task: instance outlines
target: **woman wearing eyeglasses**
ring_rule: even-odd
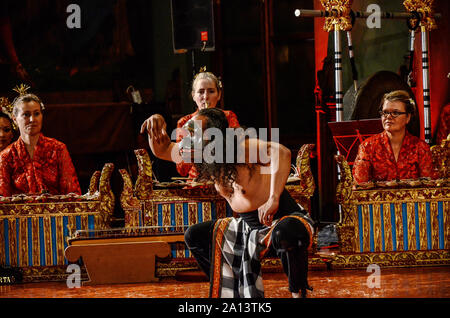
[[[414,101],[410,97],[407,91],[397,90],[388,93],[383,96],[380,106],[380,113],[384,130],[383,132],[366,139],[359,147],[358,153],[353,166],[353,178],[356,183],[362,183],[372,181],[384,181],[408,179],[416,179],[422,177],[431,178],[435,178],[434,173],[430,148],[428,144],[417,137],[410,134],[407,129],[407,126],[416,112]]]

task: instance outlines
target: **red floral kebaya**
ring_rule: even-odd
[[[445,140],[450,132],[450,104],[447,104],[442,110],[440,116],[439,124],[437,132],[436,140],[436,144],[440,144],[442,140]]]
[[[55,139],[46,137],[42,134],[40,134],[32,160],[22,139],[20,138],[0,153],[0,196],[10,196],[16,194],[36,194],[46,192],[53,194],[61,194],[74,193],[81,194],[81,191],[75,169],[65,144]]]
[[[191,179],[195,179],[198,175],[193,163],[189,163],[179,162],[176,166],[178,173],[182,176],[187,176]],[[182,140],[183,136],[182,132],[180,128],[184,126],[190,119],[197,115],[198,111],[193,113],[185,116],[180,119],[177,123],[177,135],[176,142],[178,143]],[[240,127],[236,114],[232,111],[224,110],[224,113],[228,121],[230,128],[235,128]]]
[[[353,168],[353,178],[356,183],[361,183],[371,181],[384,181],[408,179],[416,179],[420,177],[425,177],[436,178],[433,168],[431,151],[428,144],[406,131],[398,157],[396,162],[387,133],[384,131],[367,139],[359,146],[358,154],[355,160]]]

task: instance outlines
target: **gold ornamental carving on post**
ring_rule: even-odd
[[[340,181],[337,186],[336,193],[336,198],[338,203],[341,204],[342,210],[342,219],[337,225],[337,230],[340,242],[341,242],[341,250],[344,252],[353,252],[355,249],[355,229],[356,207],[353,203],[352,191],[353,179],[350,167],[345,159],[343,155],[336,155],[335,159],[339,166],[342,172]]]
[[[324,29],[328,32],[336,30],[344,31],[348,31],[352,29],[351,14],[351,7],[354,0],[320,0],[321,3],[325,10],[331,16],[325,17]]]
[[[433,8],[432,8],[434,0],[404,0],[403,4],[407,11],[412,12],[417,12],[419,15],[417,19],[412,19],[411,23],[415,24],[419,22],[421,27],[425,27],[429,31],[437,28],[436,22],[433,13]]]

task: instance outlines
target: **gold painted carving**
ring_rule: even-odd
[[[303,207],[306,211],[311,212],[311,206],[310,197],[314,194],[315,188],[315,183],[313,175],[311,170],[310,163],[310,157],[312,152],[315,147],[315,144],[304,144],[300,149],[297,154],[296,161],[296,173],[299,178],[298,184],[287,184],[286,188],[294,199]]]
[[[153,188],[152,183],[152,166],[146,149],[139,149],[134,152],[138,162],[138,174],[134,190],[131,178],[126,170],[119,170],[123,180],[123,189],[120,199],[121,205],[125,212],[125,226],[139,226],[139,213],[142,212],[142,217],[143,225],[157,225],[157,213],[156,208],[157,204],[168,202],[172,203],[193,202],[202,202],[207,219],[211,213],[211,203],[214,202],[216,206],[216,214],[218,218],[226,217],[226,201],[220,196],[212,185],[207,185],[192,187],[186,187],[182,188],[178,187]],[[296,162],[296,168],[299,174],[299,180],[298,184],[288,185],[286,187],[293,197],[306,209],[310,212],[310,198],[313,194],[315,189],[314,179],[310,167],[310,155],[315,146],[311,144],[306,144],[301,147],[297,155]],[[193,222],[194,214],[190,214]],[[177,223],[177,227],[181,225]]]
[[[225,212],[226,206],[225,201],[216,191],[212,185],[179,188],[179,187],[153,188],[152,171],[152,165],[148,154],[145,149],[139,149],[135,151],[138,164],[138,174],[134,190],[131,178],[126,170],[123,169],[119,170],[124,183],[120,201],[125,213],[125,227],[132,227],[139,226],[139,213],[141,213],[141,221],[143,226],[158,226],[158,215],[157,206],[163,203],[163,224],[159,225],[170,225],[170,204],[175,203],[175,223],[174,228],[182,232],[184,231],[183,225],[182,202],[202,202],[206,212],[206,217],[211,214],[211,202],[216,202],[216,212],[218,217],[225,216]],[[189,204],[189,215],[192,222],[196,222],[197,204]]]
[[[74,234],[77,227],[76,218],[80,221],[79,228],[83,230],[88,229],[88,218],[93,217],[93,225],[95,229],[104,229],[109,227],[114,205],[114,196],[110,187],[110,179],[114,164],[106,164],[101,172],[97,170],[92,176],[88,192],[83,195],[72,194],[60,195],[41,194],[37,195],[20,195],[12,197],[2,197],[0,205],[0,222],[5,223],[8,227],[0,227],[0,249],[5,252],[6,243],[3,239],[5,235],[5,228],[9,233],[9,243],[8,247],[10,266],[28,267],[41,266],[51,264],[64,265],[64,245],[67,238]],[[40,253],[42,248],[45,255],[45,264],[41,264]],[[5,264],[5,253],[0,253],[0,265]],[[67,220],[67,227],[63,226],[63,219]],[[41,240],[45,242],[43,246],[39,245]],[[32,240],[31,251],[29,245],[30,239]],[[52,252],[56,250],[56,256]],[[17,235],[10,235],[17,232]]]
[[[136,149],[135,153],[138,163],[138,176],[136,182],[134,191],[135,195],[139,199],[147,199],[151,197],[153,189],[152,172],[152,167],[149,155],[145,149]]]
[[[310,156],[312,151],[315,147],[315,144],[304,144],[300,149],[297,154],[296,163],[297,170],[299,171],[300,183],[300,190],[306,197],[310,197],[314,194],[315,186],[314,178],[310,166]]]
[[[450,178],[450,133],[446,139],[442,140],[440,145],[435,145],[431,147],[431,150],[433,158],[433,164],[436,169],[438,173],[440,178]]]
[[[384,251],[388,252],[401,251],[408,251],[402,257],[421,251],[448,249],[450,238],[449,210],[450,202],[450,185],[448,177],[435,180],[416,180],[417,182],[376,183],[367,188],[352,186],[352,178],[351,171],[343,156],[335,156],[341,171],[341,177],[337,189],[337,201],[341,204],[342,212],[342,218],[337,227],[341,253],[370,253],[371,246],[369,244],[373,238],[373,245],[374,253],[383,251],[382,244],[384,240]],[[433,156],[447,154],[448,144],[448,139],[435,149]],[[384,238],[381,232],[382,224],[384,229]],[[447,160],[447,158],[439,157],[439,160]],[[358,218],[358,208],[362,212]],[[429,220],[426,219],[429,208]],[[443,238],[444,246],[439,242]],[[362,239],[363,246],[359,246]],[[391,237],[394,232],[396,237]],[[427,227],[431,229],[427,233]],[[362,237],[358,237],[362,232]],[[395,241],[396,246],[392,246]]]
[[[48,214],[64,214],[77,213],[85,211],[102,211],[109,215],[112,211],[114,204],[114,196],[110,186],[110,180],[111,174],[114,168],[114,164],[106,163],[101,172],[95,172],[93,174],[88,192],[82,195],[72,193],[61,195],[54,195],[46,193],[42,194],[34,195],[21,194],[10,197],[0,197],[0,217],[3,216],[7,217],[25,215]],[[98,190],[93,188],[97,184],[97,180],[100,180]]]
[[[333,268],[367,268],[368,265],[372,264],[376,264],[383,267],[406,267],[425,266],[450,265],[450,251],[446,250],[435,250],[433,251],[385,252],[381,253],[345,253],[336,255],[333,259],[331,265],[332,263]]]
[[[99,187],[99,182],[101,174],[101,172],[99,171],[95,171],[92,176],[90,180],[90,182],[88,192],[91,196],[92,195],[96,192]]]
[[[437,28],[436,22],[433,16],[433,8],[432,8],[434,0],[404,0],[403,4],[408,12],[416,12],[421,15],[420,24],[421,27],[425,27],[429,31]],[[412,19],[415,25],[417,19]]]
[[[324,29],[328,32],[336,30],[339,31],[348,31],[352,29],[351,16],[350,16],[353,0],[320,0],[321,3],[325,10],[330,16],[325,18]]]

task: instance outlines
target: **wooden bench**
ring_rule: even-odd
[[[185,237],[181,234],[170,234],[158,235],[159,228],[149,227],[141,227],[133,228],[130,227],[126,228],[118,228],[107,230],[91,230],[77,231],[74,236],[68,240],[69,245],[65,251],[66,258],[72,262],[76,262],[81,258],[86,269],[89,279],[88,281],[83,281],[83,285],[90,285],[120,283],[155,282],[160,279],[156,276],[156,260],[171,259],[171,251],[169,243],[183,242]]]

